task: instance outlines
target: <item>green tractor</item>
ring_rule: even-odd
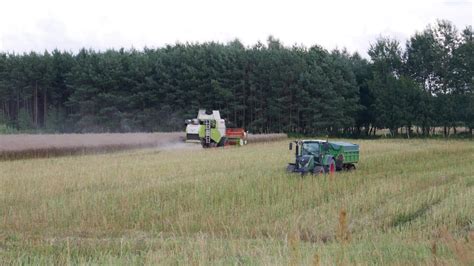
[[[357,163],[359,159],[359,145],[345,142],[330,142],[326,140],[298,140],[289,144],[289,149],[293,150],[293,144],[295,144],[295,162],[288,165],[287,170],[289,172],[294,172],[304,174],[308,173],[317,174],[331,173],[342,170],[351,170],[355,169],[355,163]]]

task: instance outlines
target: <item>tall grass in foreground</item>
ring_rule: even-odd
[[[292,175],[285,172],[286,163],[292,160],[292,153],[287,150],[287,142],[261,143],[240,148],[197,150],[146,150],[111,154],[0,162],[0,264],[100,263],[105,264],[258,264],[270,265],[305,264],[455,264],[472,263],[471,251],[473,245],[472,232],[474,228],[474,143],[466,141],[402,140],[378,140],[374,141],[357,141],[361,146],[361,160],[356,171],[318,177]]]

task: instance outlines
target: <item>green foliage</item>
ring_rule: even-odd
[[[32,121],[31,115],[24,109],[20,109],[18,116],[18,129],[21,130],[25,130],[32,129],[34,125]]]
[[[376,129],[389,128],[394,135],[402,127],[419,127],[425,136],[435,127],[473,127],[471,96],[473,92],[473,47],[471,25],[460,33],[450,22],[442,20],[409,38],[403,50],[397,40],[381,36],[369,49],[370,61],[343,50],[327,51],[316,45],[308,48],[299,46],[287,47],[271,35],[266,42],[246,47],[237,40],[227,43],[177,44],[155,49],[133,50],[109,50],[101,52],[83,49],[76,54],[58,51],[23,54],[0,53],[0,109],[8,121],[24,130],[43,130],[55,132],[101,132],[166,131],[183,130],[183,119],[194,117],[199,108],[218,109],[232,126],[245,128],[252,132],[279,132],[309,134],[354,135],[372,135]],[[28,110],[28,116],[20,110]]]
[[[17,133],[17,129],[16,131],[14,128],[12,128],[5,124],[0,124],[0,135],[3,134],[13,134]]]
[[[63,123],[65,120],[66,115],[64,111],[60,109],[54,107],[49,109],[47,113],[47,117],[45,119],[44,129],[48,132],[54,133],[57,132],[62,132],[66,131],[65,126]]]

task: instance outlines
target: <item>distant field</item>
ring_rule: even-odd
[[[0,160],[6,160],[26,158],[33,158],[50,157],[64,155],[95,153],[100,153],[130,149],[143,148],[176,149],[185,147],[183,144],[185,134],[181,132],[174,132],[172,133],[116,133],[94,134],[29,134],[7,135],[0,135]],[[286,138],[286,134],[270,134],[252,135],[249,135],[249,142],[253,143],[269,141],[274,141],[279,139]]]
[[[0,264],[53,264],[86,263],[122,265],[137,264],[235,264],[292,265],[373,264],[472,265],[474,251],[474,142],[454,140],[360,140],[361,160],[356,171],[341,173],[331,176],[303,177],[285,173],[286,163],[293,159],[286,141],[254,144],[239,148],[176,150],[147,149],[105,154],[73,156],[27,160],[0,161]]]

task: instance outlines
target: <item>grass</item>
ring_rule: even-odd
[[[285,173],[286,163],[293,160],[286,141],[254,144],[240,148],[181,150],[145,150],[96,155],[89,155],[0,162],[0,264],[261,264],[265,265],[336,264],[472,264],[474,245],[474,142],[455,140],[360,140],[361,160],[356,171],[321,177],[301,176]]]

